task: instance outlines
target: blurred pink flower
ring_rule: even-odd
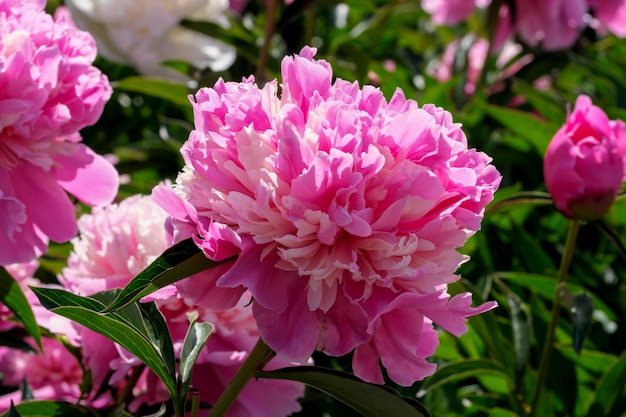
[[[67,241],[76,234],[75,209],[66,191],[87,204],[94,205],[112,201],[117,191],[118,176],[113,166],[80,142],[79,130],[97,121],[111,93],[111,88],[105,76],[92,65],[96,55],[95,44],[88,34],[75,29],[65,9],[60,7],[54,19],[44,12],[45,1],[4,0],[0,5],[0,265],[25,262],[36,258],[46,251],[48,239]]]
[[[22,393],[18,388],[23,379],[31,387],[34,400],[57,400],[75,402],[81,397],[79,386],[82,382],[83,372],[76,358],[56,339],[45,337],[41,340],[45,352],[27,352],[7,347],[0,347],[0,385],[4,393],[14,387],[14,391],[0,397],[0,414],[9,409],[11,399],[16,404],[21,401]],[[6,269],[18,282],[31,306],[38,325],[53,334],[62,337],[70,343],[76,343],[77,334],[70,320],[52,313],[41,305],[30,286],[45,286],[33,274],[39,266],[37,260],[27,263],[6,265]],[[20,326],[17,322],[5,320],[12,315],[5,306],[0,304],[0,331],[6,331]],[[98,406],[110,405],[110,397],[106,395],[93,402],[86,402]],[[25,341],[32,347],[36,348],[35,341],[29,338]]]
[[[486,39],[465,38],[461,40],[455,40],[447,45],[440,60],[432,72],[433,77],[442,82],[449,81],[460,67],[465,73],[465,81],[464,90],[465,94],[470,95],[474,93],[487,59],[490,46]],[[525,55],[512,63],[511,62],[522,50],[521,45],[508,41],[495,51],[497,56],[494,68],[490,68],[492,83],[488,87],[492,89],[499,88],[498,82],[511,76],[533,59],[532,54]],[[464,50],[459,46],[467,41],[471,42],[466,54],[459,54]]]
[[[430,320],[444,328],[496,306],[489,302],[473,310],[468,303],[453,309],[466,294],[447,300],[446,284],[459,279],[453,272],[467,258],[456,251],[479,227],[484,211],[501,179],[485,154],[467,148],[466,136],[448,112],[429,104],[420,108],[398,89],[388,103],[378,89],[338,79],[332,84],[332,69],[326,61],[313,59],[315,49],[305,47],[300,54],[282,61],[282,96],[278,98],[276,80],[260,88],[249,78],[240,83],[218,81],[214,87],[200,89],[193,101],[196,128],[182,148],[186,164],[173,189],[161,186],[152,191],[154,199],[171,214],[171,229],[175,240],[192,237],[208,257],[219,261],[238,254],[238,260],[208,271],[189,286],[179,285],[182,295],[210,308],[229,308],[247,288],[252,293],[254,315],[264,341],[287,360],[305,362],[315,349],[334,356],[343,355],[360,346],[372,348],[367,360],[379,355],[391,374],[406,372],[400,383],[421,379],[433,372],[433,367],[407,370],[407,363],[422,360],[432,352],[431,339],[422,347],[419,333],[432,330]],[[386,332],[388,317],[412,317],[424,316],[423,322],[397,322],[404,332]],[[380,339],[387,338],[386,345],[402,343],[410,326],[413,349],[385,349]],[[357,375],[374,382],[380,379],[361,371],[360,356],[354,358]],[[426,301],[409,306],[397,300],[415,296]],[[453,328],[456,335],[466,330],[464,325]]]
[[[454,25],[463,21],[478,7],[484,8],[490,4],[491,0],[422,0],[422,8],[431,15],[433,22],[439,25]]]
[[[422,6],[431,16],[432,21],[438,25],[454,25],[466,20],[477,7],[498,7],[499,20],[492,40],[493,46],[497,49],[507,40],[516,35],[525,43],[532,47],[539,47],[548,51],[562,50],[572,46],[586,27],[607,29],[619,37],[626,37],[626,0],[517,0],[491,4],[490,0],[479,1],[467,0],[422,0]],[[590,19],[589,13],[593,13],[596,19]]]
[[[621,38],[626,37],[626,0],[588,0],[589,5],[595,17],[600,23],[604,27],[617,36]]]
[[[580,33],[585,27],[584,17],[587,10],[586,0],[516,0],[515,17],[515,27],[521,39],[532,47],[540,44],[543,49],[550,51],[567,48],[574,44]]]
[[[27,352],[0,346],[0,373],[6,376],[2,381],[3,387],[15,387],[16,390],[0,396],[0,413],[5,413],[9,408],[12,400],[16,405],[21,402],[22,392],[17,388],[24,379],[32,391],[33,400],[55,400],[76,403],[81,397],[80,385],[83,381],[83,371],[76,357],[60,342],[56,339],[45,337],[42,341],[45,353]],[[95,406],[110,405],[110,398],[105,394],[97,401],[91,404]]]
[[[82,215],[77,222],[80,235],[72,239],[73,249],[68,258],[68,265],[63,270],[59,280],[64,286],[73,292],[82,295],[89,295],[100,291],[123,287],[167,248],[167,239],[164,226],[166,214],[160,207],[153,203],[150,197],[136,195],[127,198],[118,204],[112,204],[93,208],[91,214]]]
[[[69,257],[67,266],[58,280],[72,291],[82,295],[124,286],[170,246],[164,225],[168,214],[151,200],[150,196],[137,196],[127,198],[118,204],[93,208],[91,215],[83,215],[78,221],[80,235],[72,241],[74,248]],[[178,356],[188,325],[187,312],[198,311],[200,320],[212,323],[216,329],[199,360],[200,371],[194,371],[194,385],[206,387],[199,392],[203,401],[214,402],[224,389],[258,339],[259,335],[252,313],[252,307],[241,304],[225,312],[215,312],[196,306],[189,300],[182,298],[172,286],[153,295],[168,325]],[[79,331],[84,363],[91,372],[94,385],[108,384],[112,386],[123,384],[129,372],[141,362],[129,352],[103,336],[77,325]],[[304,394],[304,385],[297,383],[264,380],[252,383],[238,399],[229,416],[284,416],[300,409],[297,399]],[[135,411],[142,403],[153,404],[167,400],[169,396],[164,386],[151,372],[146,370],[133,390],[135,398],[129,406]],[[286,361],[276,359],[269,364],[275,367],[289,366]]]
[[[625,173],[623,157],[620,153],[616,131],[611,127],[615,125],[600,108],[594,105],[589,97],[581,95],[577,100],[573,111],[568,115],[566,123],[558,130],[549,145],[544,158],[544,176],[547,188],[551,194],[558,209],[569,217],[590,220],[599,218],[608,212],[619,191]]]

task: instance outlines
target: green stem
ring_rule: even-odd
[[[199,389],[193,389],[191,390],[192,394],[191,411],[190,413],[191,417],[199,417],[200,403]]]
[[[531,408],[529,412],[529,417],[533,417],[537,411],[540,396],[543,389],[549,366],[551,354],[553,349],[555,333],[560,313],[559,290],[560,286],[564,284],[566,280],[569,267],[574,252],[576,240],[580,225],[580,220],[575,219],[570,221],[564,251],[562,256],[557,278],[550,322],[540,361],[537,380]]]
[[[121,392],[117,401],[117,404],[128,404],[131,400],[133,395],[132,392],[146,366],[144,365],[141,365],[134,367],[131,374],[127,380],[125,385]]]
[[[256,81],[264,83],[269,79],[266,73],[266,67],[269,55],[269,51],[272,37],[273,37],[275,28],[275,17],[278,1],[279,0],[268,0],[266,8],[266,21],[263,45],[261,49],[259,63],[256,74]]]
[[[210,417],[223,417],[235,401],[240,392],[254,375],[257,370],[265,365],[276,353],[260,338],[247,358],[244,362],[231,382],[215,404],[210,413]]]

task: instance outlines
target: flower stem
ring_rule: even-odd
[[[191,392],[192,394],[191,411],[190,413],[191,417],[199,417],[200,403],[200,398],[198,389],[192,389]]]
[[[256,344],[231,382],[215,404],[210,413],[210,417],[223,417],[235,401],[240,392],[254,375],[255,371],[263,367],[276,354],[260,337]]]
[[[576,240],[580,225],[580,220],[575,219],[570,221],[565,246],[560,265],[557,277],[551,317],[540,361],[537,380],[531,408],[529,412],[529,417],[533,417],[536,414],[540,396],[543,389],[549,366],[551,354],[553,349],[555,333],[558,321],[561,305],[559,298],[559,287],[565,283],[570,263],[574,252]]]
[[[269,78],[266,73],[266,67],[269,55],[269,51],[272,37],[273,37],[275,29],[275,18],[278,0],[268,0],[266,8],[266,21],[263,45],[262,44],[260,55],[259,64],[256,73],[256,78],[258,82],[266,82]]]

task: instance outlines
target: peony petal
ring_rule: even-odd
[[[96,154],[90,149],[82,144],[78,144],[78,149],[73,155],[59,155],[55,157],[57,177],[59,185],[83,202],[89,205],[102,205],[112,202],[117,193],[119,184],[119,176],[113,165],[101,156]]]
[[[58,184],[54,175],[35,166],[24,164],[10,172],[11,181],[15,189],[15,195],[26,207],[27,220],[51,239],[61,243],[67,241],[76,235],[77,229],[74,206],[65,192]]]

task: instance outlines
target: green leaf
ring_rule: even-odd
[[[97,417],[96,413],[88,408],[70,403],[57,401],[30,401],[26,402],[23,402],[14,407],[17,414],[14,414],[10,411],[3,414],[0,417],[10,417],[14,416],[29,417]]]
[[[175,83],[167,80],[156,78],[152,78],[141,76],[131,76],[112,83],[113,87],[117,90],[122,90],[130,92],[140,93],[167,100],[175,104],[187,107],[192,107],[188,97],[190,90],[183,84]]]
[[[205,256],[196,245],[191,238],[180,242],[168,249],[130,282],[119,295],[103,312],[109,312],[117,310],[146,296],[159,289],[202,271],[226,262],[231,262],[235,258],[229,258],[219,262],[212,261]]]
[[[615,403],[626,398],[626,386],[623,381],[626,381],[626,353],[623,353],[604,373],[598,382],[595,390],[596,396],[594,401],[589,411],[586,415],[593,416],[613,416],[612,411]]]
[[[269,372],[261,371],[257,372],[258,377],[270,379],[283,379],[301,382],[313,387],[346,404],[367,417],[387,417],[392,416],[415,417],[430,417],[429,413],[420,403],[413,399],[403,397],[388,387],[365,382],[349,374],[332,369],[306,366],[284,368]]]
[[[8,272],[4,267],[0,267],[0,302],[6,305],[16,318],[21,322],[25,329],[35,340],[40,350],[42,350],[41,337],[40,331],[30,305],[25,296],[19,284]]]
[[[529,289],[547,299],[552,300],[556,289],[556,281],[554,277],[539,274],[505,271],[493,273],[495,277],[511,282]],[[615,314],[599,297],[592,293],[588,293],[592,299],[596,310],[601,310],[612,320],[616,320]],[[571,292],[579,293],[588,291],[583,287],[570,281],[566,284]]]
[[[0,332],[0,346],[4,346],[20,350],[27,352],[37,352],[31,345],[24,341],[24,340],[20,335],[10,331],[8,332]]]
[[[181,351],[177,384],[179,387],[181,400],[186,399],[188,394],[194,365],[201,351],[206,344],[210,335],[214,329],[212,324],[205,322],[197,322],[197,313],[191,318],[190,326],[184,339]]]
[[[507,301],[511,311],[511,324],[513,336],[514,347],[516,356],[515,365],[515,370],[518,377],[521,377],[528,364],[530,355],[530,340],[531,336],[530,321],[530,316],[527,311],[526,307],[515,293],[511,292],[507,295]]]
[[[485,104],[479,105],[484,109],[489,116],[496,120],[533,146],[539,155],[544,154],[551,139],[559,128],[558,124],[553,124],[543,121],[534,115],[523,111]]]
[[[504,208],[514,208],[523,207],[529,205],[552,205],[553,201],[550,194],[545,192],[528,191],[519,192],[513,193],[502,198],[498,198],[500,194],[496,193],[496,200],[489,205],[486,210],[486,213],[492,213],[500,210]]]
[[[544,273],[549,273],[557,270],[557,266],[543,247],[540,241],[523,227],[519,226],[512,230],[513,249],[525,266],[526,270],[533,272]]]
[[[172,398],[176,402],[178,398],[175,380],[175,364],[172,343],[163,318],[152,302],[142,305],[132,304],[114,313],[105,315],[99,312],[104,309],[105,305],[99,298],[104,301],[112,299],[119,290],[115,290],[99,293],[92,297],[82,297],[59,289],[43,288],[32,288],[43,306],[53,312],[76,322],[90,329],[107,337],[120,345],[136,356],[150,368],[163,382],[167,388]]]
[[[487,374],[492,374],[502,377],[511,388],[514,384],[507,372],[506,368],[492,360],[486,358],[476,359],[465,358],[460,360],[446,363],[438,367],[437,371],[430,377],[426,379],[421,387],[426,393],[446,383],[463,380]]]
[[[13,400],[11,400],[10,405],[9,413],[9,417],[21,417],[20,413],[17,411],[14,405]]]

